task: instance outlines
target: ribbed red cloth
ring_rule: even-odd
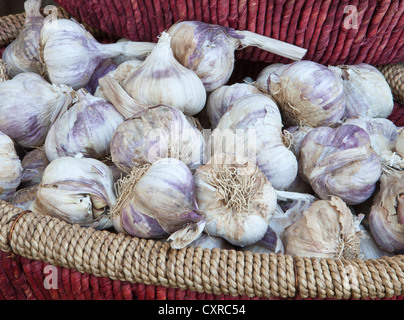
[[[176,22],[182,20],[196,20],[231,27],[240,30],[248,30],[309,49],[304,59],[332,65],[367,63],[374,65],[380,65],[402,61],[404,57],[404,38],[403,34],[404,20],[404,1],[396,0],[383,1],[373,0],[297,0],[293,1],[279,0],[257,0],[253,1],[237,0],[143,0],[137,1],[125,0],[55,0],[72,15],[94,27],[109,34],[137,41],[157,41],[157,36]],[[236,58],[252,61],[279,62],[289,62],[285,58],[250,47],[237,52]]]

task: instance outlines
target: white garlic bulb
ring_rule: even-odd
[[[78,224],[84,227],[92,227],[98,229],[105,229],[113,226],[109,215],[109,211],[115,204],[116,198],[112,173],[108,166],[98,160],[90,158],[84,158],[79,156],[73,157],[61,157],[52,161],[46,168],[34,201],[32,205],[32,211],[36,213],[52,216],[73,224]]]
[[[0,199],[6,201],[10,199],[15,192],[21,181],[22,175],[22,167],[21,162],[18,156],[12,139],[5,134],[0,131]]]
[[[251,94],[240,98],[233,102],[229,109],[223,116],[210,136],[208,149],[212,154],[234,152],[255,159],[258,166],[267,177],[275,189],[282,190],[288,187],[295,179],[297,175],[298,165],[296,157],[289,148],[289,143],[282,131],[282,119],[277,104],[269,96],[261,94]]]
[[[355,259],[359,257],[361,241],[363,235],[358,226],[358,222],[345,203],[338,197],[333,196],[328,200],[318,200],[313,202],[308,209],[303,212],[301,218],[285,229],[282,238],[286,254],[297,256],[319,258],[344,259]]]
[[[72,89],[64,85],[53,85],[48,82],[38,74],[25,72],[17,75],[13,78],[0,84],[0,131],[6,134],[22,147],[30,148],[42,146],[44,142],[51,125],[62,112],[73,103],[72,94]]]
[[[51,82],[55,84],[64,84],[70,86],[76,90],[86,86],[99,62],[104,59],[117,57],[123,55],[135,56],[142,58],[148,55],[155,46],[155,43],[150,42],[132,42],[130,41],[104,44],[100,43],[81,25],[73,20],[63,19],[59,19],[55,21],[50,20],[45,22],[40,35],[40,41],[42,61],[48,77]]]
[[[386,118],[391,114],[394,105],[392,91],[383,74],[375,67],[364,63],[353,65],[331,66],[329,68],[337,74],[342,80],[346,97],[345,117],[348,118],[358,116],[367,116],[373,118]]]
[[[379,156],[372,147],[369,135],[361,127],[351,124],[345,124],[336,128],[324,127],[313,128],[304,138],[301,143],[299,163],[299,174],[303,180],[309,183],[320,199],[328,199],[333,195],[339,197],[349,205],[359,204],[368,199],[373,193],[382,172],[382,165]]]
[[[195,189],[194,180],[191,172],[187,166],[179,160],[172,158],[164,158],[158,160],[151,165],[147,165],[141,168],[135,168],[119,182],[119,186],[117,203],[113,209],[112,214],[115,229],[119,232],[143,238],[160,238],[169,236],[172,248],[183,248],[199,238],[203,231],[206,221],[200,214],[195,198]]]
[[[145,110],[141,115],[126,120],[117,127],[112,137],[110,145],[111,159],[120,169],[126,172],[130,172],[133,168],[153,163],[162,158],[175,158],[180,160],[193,170],[200,166],[204,160],[206,146],[205,139],[201,131],[190,123],[181,111],[176,108],[162,105]]]
[[[122,86],[129,95],[135,100],[147,105],[157,105],[162,104],[171,106],[177,108],[187,115],[194,115],[200,112],[206,103],[206,92],[202,82],[196,74],[191,70],[183,66],[175,59],[170,46],[171,39],[168,33],[162,32],[156,46],[145,60],[141,67],[127,77]]]
[[[257,242],[263,238],[268,228],[270,220],[276,208],[277,198],[275,190],[262,171],[248,158],[233,154],[215,154],[206,164],[198,168],[194,175],[196,190],[196,197],[199,208],[207,220],[205,230],[210,235],[222,237],[234,245],[243,247]]]
[[[11,78],[20,73],[27,72],[41,73],[42,69],[39,52],[39,36],[44,23],[44,18],[40,11],[42,0],[26,0],[24,3],[24,7],[26,16],[23,28],[18,34],[18,36],[7,46],[2,55],[2,59],[6,62],[8,69],[8,74]]]
[[[79,89],[76,93],[77,101],[53,123],[47,135],[44,146],[47,157],[51,161],[59,157],[74,156],[81,153],[85,157],[99,159],[109,156],[111,139],[116,129],[124,120],[123,116],[115,109],[113,105],[101,98],[94,97],[84,89]]]
[[[237,99],[245,95],[250,94],[258,94],[262,92],[251,84],[245,83],[236,83],[231,85],[224,85],[216,89],[209,94],[206,105],[206,109],[209,120],[212,128],[215,128],[220,119],[223,115],[228,109],[231,104]]]

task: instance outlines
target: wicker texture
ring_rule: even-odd
[[[158,0],[145,1],[117,0],[93,0],[89,1],[73,0],[56,0],[56,2],[74,16],[94,27],[107,33],[137,41],[155,41],[160,32],[168,28],[175,22],[182,20],[195,20],[232,27],[241,30],[248,30],[297,45],[308,49],[305,59],[331,65],[342,64],[355,64],[363,62],[375,65],[380,65],[401,61],[404,57],[403,42],[404,12],[404,2],[399,0],[380,1],[374,0],[337,1],[325,0],[257,0],[253,1],[239,0],[199,0],[195,1],[177,0],[166,1]],[[250,47],[237,53],[237,58],[251,61],[280,62],[287,62],[287,59]]]
[[[404,65],[400,63],[395,64],[390,64],[378,67],[378,68],[385,77],[387,82],[390,86],[394,97],[396,99],[401,103],[404,104]]]
[[[364,260],[321,259],[294,257],[287,255],[265,254],[219,249],[210,250],[192,247],[179,250],[171,249],[168,243],[125,236],[107,231],[99,231],[68,224],[58,219],[45,216],[38,216],[31,212],[25,212],[1,200],[0,205],[0,252],[9,252],[18,256],[52,265],[75,270],[81,273],[126,282],[169,288],[174,288],[218,296],[223,295],[238,297],[276,298],[291,299],[295,298],[338,299],[376,299],[401,297],[404,293],[404,266],[403,255],[375,260]]]

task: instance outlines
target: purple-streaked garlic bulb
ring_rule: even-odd
[[[118,127],[124,120],[123,116],[116,110],[114,106],[103,99],[95,97],[89,93],[85,89],[81,89],[76,92],[77,101],[54,122],[51,127],[46,138],[44,147],[47,157],[51,161],[59,157],[64,157],[68,156],[73,157],[77,154],[81,154],[85,157],[97,159],[101,159],[110,155],[110,145],[113,134]]]
[[[117,202],[112,212],[112,217],[115,229],[119,232],[142,238],[154,239],[167,237],[173,248],[183,248],[199,238],[203,231],[206,221],[200,213],[195,197],[195,187],[193,175],[187,166],[179,160],[171,158],[163,158],[141,168],[135,168],[128,175],[118,182],[118,197]]]
[[[247,83],[236,83],[231,85],[224,85],[218,88],[211,92],[207,100],[206,107],[207,114],[212,128],[215,128],[223,115],[227,111],[229,107],[234,101],[243,96],[250,94],[258,94],[262,92],[251,84]]]
[[[325,66],[315,62],[303,60],[305,61],[299,61],[280,67],[269,75],[267,82],[267,90],[274,98],[278,103],[280,109],[285,123],[288,127],[305,125],[311,127],[327,126],[339,122],[345,113],[345,96],[343,82],[335,73]]]
[[[277,198],[275,190],[265,175],[251,159],[235,154],[216,154],[204,165],[198,168],[194,175],[196,190],[196,199],[200,210],[206,219],[205,233],[223,238],[232,244],[241,247],[253,244],[261,240],[267,231],[270,220],[276,208]]]
[[[373,204],[370,211],[369,218],[369,225],[371,233],[378,245],[383,249],[391,253],[404,251],[404,170],[386,169],[382,174],[380,178],[380,189],[375,196],[373,200]]]
[[[15,148],[14,143],[11,138],[4,133],[0,132],[0,199],[6,201],[10,199],[15,192],[21,181],[22,173],[22,165]]]
[[[318,200],[313,202],[308,209],[304,211],[299,219],[285,229],[282,238],[286,254],[296,256],[318,258],[343,259],[355,259],[359,258],[361,241],[363,235],[359,227],[360,221],[352,213],[344,201],[337,197],[333,196],[328,200]]]
[[[181,111],[176,108],[162,105],[147,109],[141,115],[126,120],[117,127],[112,137],[110,147],[111,159],[119,168],[125,172],[129,172],[135,167],[139,167],[147,164],[151,164],[162,158],[175,158],[180,160],[193,170],[200,166],[203,162],[205,154],[206,143],[203,135],[200,130],[190,123]]]
[[[23,169],[20,187],[25,188],[30,187],[36,185],[40,183],[42,179],[42,175],[46,167],[50,163],[43,148],[37,148],[28,152],[23,158],[21,164]]]
[[[276,190],[283,190],[289,186],[295,179],[297,175],[298,167],[297,159],[290,149],[288,140],[284,135],[282,131],[282,118],[278,107],[274,100],[267,95],[259,94],[250,94],[235,100],[220,120],[210,137],[208,150],[213,155],[216,153],[230,153],[234,152],[255,159],[256,163],[271,183]]]
[[[108,166],[96,159],[79,157],[63,157],[53,160],[46,168],[41,182],[32,206],[32,211],[36,213],[56,217],[68,223],[75,224],[85,227],[92,227],[98,229],[106,229],[113,226],[109,211],[115,204],[116,198],[112,173]]]
[[[40,74],[42,70],[39,52],[39,36],[44,23],[44,17],[40,11],[42,0],[26,0],[24,5],[26,16],[23,29],[18,34],[15,40],[8,45],[2,55],[2,59],[6,62],[8,69],[8,74],[11,78],[20,73],[27,72],[32,72]]]
[[[364,63],[353,65],[331,66],[329,68],[341,78],[343,83],[346,100],[345,117],[348,118],[360,116],[365,116],[373,118],[387,118],[392,112],[394,104],[392,91],[383,74],[375,67]]]
[[[344,121],[344,124],[351,124],[359,126],[368,133],[372,147],[376,152],[378,154],[383,165],[399,169],[404,169],[404,160],[395,150],[396,144],[398,137],[398,129],[394,123],[388,119],[382,118],[372,118],[365,116],[358,116],[360,117],[349,118]]]
[[[17,75],[15,77],[0,84],[0,131],[6,134],[22,147],[28,148],[39,147],[43,145],[51,125],[62,112],[73,103],[72,94],[72,89],[64,85],[52,85],[39,75],[35,73],[24,72]]]
[[[99,42],[81,25],[73,20],[63,19],[59,19],[55,21],[50,20],[45,22],[41,32],[40,41],[42,60],[46,74],[50,81],[55,84],[65,84],[77,90],[86,86],[98,65],[103,60],[120,56],[136,56],[141,59],[149,54],[156,44],[151,42],[135,42],[129,41],[104,44]]]
[[[259,89],[264,92],[267,92],[268,85],[267,82],[270,74],[275,71],[279,68],[285,65],[286,64],[280,63],[274,63],[267,66],[263,69],[261,70],[256,79],[254,83],[255,86]]]
[[[171,106],[177,108],[187,115],[194,115],[200,112],[206,104],[206,92],[202,82],[196,74],[196,73],[180,64],[175,58],[170,46],[171,38],[167,32],[162,32],[155,47],[139,68],[125,79],[122,84],[122,88],[135,100],[146,105],[152,106],[162,104]]]
[[[295,60],[300,60],[305,54],[307,50],[287,43],[257,34],[247,30],[236,30],[232,28],[215,25],[199,21],[182,21],[172,25],[168,31],[172,39],[171,47],[177,60],[183,65],[188,68],[195,71],[202,81],[208,93],[227,83],[234,69],[235,55],[235,51],[249,46],[253,46]]]
[[[302,179],[310,184],[316,194],[322,199],[329,199],[330,196],[338,196],[349,205],[360,204],[369,198],[375,190],[377,181],[378,181],[382,172],[382,166],[381,161],[378,155],[372,147],[369,135],[363,129],[358,126],[350,124],[346,124],[334,129],[329,127],[320,127],[312,129],[305,137],[301,143],[299,163],[299,173]]]

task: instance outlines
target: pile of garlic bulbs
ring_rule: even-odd
[[[142,238],[169,241],[172,248],[200,246],[325,258],[374,259],[404,250],[398,232],[382,233],[400,230],[402,208],[399,178],[404,168],[403,130],[387,119],[392,110],[392,92],[378,70],[369,65],[349,66],[327,66],[303,59],[306,50],[252,33],[194,21],[178,23],[160,34],[156,43],[138,42],[123,39],[115,43],[101,44],[75,20],[42,19],[39,12],[40,0],[26,0],[27,19],[24,31],[6,50],[3,64],[7,73],[0,83],[0,169],[0,198],[22,209],[58,218],[68,223]],[[291,63],[267,65],[253,82],[229,82],[234,66],[234,51],[245,46],[254,46],[291,59]],[[360,212],[359,205],[374,201],[371,212]],[[395,186],[394,193],[384,190],[389,183]],[[26,48],[25,55],[15,48]],[[381,203],[390,204],[386,211]]]

